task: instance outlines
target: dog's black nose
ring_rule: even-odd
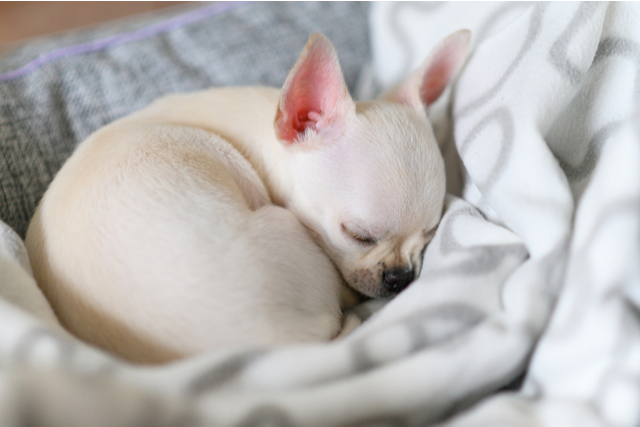
[[[387,290],[395,294],[399,293],[403,290],[413,281],[414,277],[414,271],[410,268],[393,268],[395,269],[390,269],[383,272],[383,280]]]

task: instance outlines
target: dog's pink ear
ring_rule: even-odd
[[[451,79],[458,73],[468,54],[471,40],[471,32],[467,30],[460,30],[441,41],[432,51],[423,64],[408,77],[404,82],[382,95],[382,99],[417,107],[428,106],[434,102],[442,93]]]
[[[309,129],[318,132],[328,131],[340,125],[351,111],[355,111],[355,107],[344,81],[337,56],[329,40],[321,34],[313,34],[309,39],[303,52],[288,76],[283,86],[274,125],[277,138],[281,141],[287,143],[293,143]]]

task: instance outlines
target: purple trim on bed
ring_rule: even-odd
[[[0,83],[16,79],[26,75],[43,65],[56,60],[83,54],[95,52],[111,47],[144,39],[153,36],[171,31],[180,27],[194,23],[211,16],[219,14],[237,8],[245,2],[223,2],[200,8],[160,23],[128,33],[118,35],[107,38],[73,46],[66,47],[43,54],[18,69],[0,75]]]

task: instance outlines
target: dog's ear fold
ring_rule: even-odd
[[[337,56],[329,40],[321,34],[313,34],[309,39],[305,48],[297,62],[289,74],[283,86],[274,125],[277,138],[284,143],[293,143],[309,129],[320,133],[330,131],[340,126],[349,114],[355,110],[355,105],[350,96],[344,81]]]
[[[458,73],[468,54],[471,40],[471,32],[467,30],[461,30],[452,34],[440,42],[432,51],[423,64],[404,81],[381,96],[382,99],[404,104],[417,108],[427,107],[435,101],[442,93],[451,79]]]

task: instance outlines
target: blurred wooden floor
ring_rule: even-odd
[[[0,1],[0,50],[15,42],[21,41],[43,35],[56,33],[70,29],[88,26],[137,14],[154,11],[184,3],[179,1],[121,2],[48,2],[37,1],[33,2],[14,2]]]

